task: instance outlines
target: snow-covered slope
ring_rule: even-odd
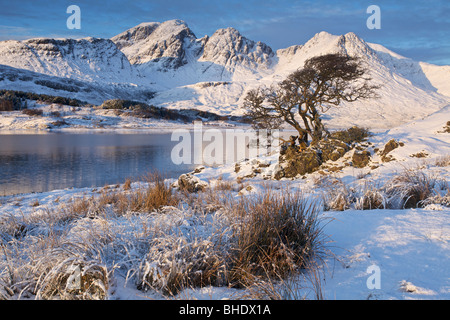
[[[360,101],[331,109],[324,117],[324,121],[333,128],[357,125],[373,128],[388,128],[423,117],[441,109],[450,103],[450,66],[438,66],[415,61],[401,56],[380,45],[368,43],[353,33],[337,36],[322,31],[304,44],[294,46],[274,52],[268,45],[248,39],[233,28],[219,29],[213,35],[198,38],[185,22],[177,19],[161,23],[157,22],[143,23],[110,39],[92,39],[71,40],[35,39],[20,41],[0,41],[0,64],[15,68],[22,73],[27,70],[43,75],[57,77],[64,82],[65,78],[80,81],[77,98],[92,102],[94,92],[97,101],[115,96],[123,98],[128,94],[132,98],[168,108],[195,108],[223,114],[242,115],[242,100],[247,90],[262,85],[271,85],[282,80],[290,73],[301,67],[308,58],[329,53],[342,53],[359,57],[369,70],[374,83],[382,85],[378,100]],[[17,78],[13,86],[18,91],[21,87],[35,91],[29,82]],[[11,81],[0,75],[0,88],[11,88]],[[74,93],[60,88],[59,94],[65,96]],[[89,92],[85,92],[84,87],[96,87]],[[158,93],[149,99],[151,90]]]
[[[438,66],[426,63],[420,62],[420,66],[423,72],[430,83],[432,87],[436,89],[438,93],[446,96],[450,96],[450,66]]]
[[[125,56],[110,39],[87,38],[78,40],[68,39],[33,39],[22,41],[4,41],[0,42],[0,64],[2,64],[21,69],[24,69],[48,75],[87,81],[116,82],[131,82],[138,78],[138,75]]]
[[[88,102],[94,104],[102,104],[103,100],[118,98],[132,100],[139,96],[141,99],[150,98],[154,94],[152,90],[145,86],[139,86],[128,83],[106,83],[76,80],[75,79],[48,75],[36,72],[7,66],[0,64],[0,89],[30,92],[70,98]]]

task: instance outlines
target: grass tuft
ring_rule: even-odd
[[[260,277],[278,277],[285,278],[306,265],[307,261],[314,257],[319,259],[322,255],[323,241],[318,216],[318,209],[315,204],[307,201],[299,193],[291,194],[287,192],[280,196],[267,191],[262,195],[255,198],[242,198],[233,209],[233,214],[238,219],[239,223],[235,229],[233,235],[232,262],[233,260],[232,281],[237,285],[248,285],[253,276]]]

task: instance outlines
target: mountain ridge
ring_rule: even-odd
[[[282,80],[290,73],[301,67],[309,57],[330,53],[341,53],[359,57],[367,66],[375,83],[383,84],[380,100],[360,102],[350,105],[342,105],[325,116],[325,121],[341,125],[351,125],[353,114],[365,115],[358,123],[370,127],[381,121],[385,128],[432,113],[450,104],[450,66],[437,66],[403,57],[378,44],[368,43],[352,32],[342,35],[333,35],[324,31],[318,33],[306,43],[275,51],[265,43],[248,39],[233,27],[219,29],[210,36],[198,38],[183,20],[170,20],[163,22],[152,22],[142,23],[109,39],[90,38],[80,39],[47,39],[43,38],[20,41],[10,40],[0,42],[0,65],[6,65],[0,72],[0,88],[22,87],[41,92],[55,94],[54,89],[20,80],[9,81],[15,77],[1,75],[3,69],[9,76],[17,68],[17,73],[23,75],[25,70],[33,72],[33,80],[39,74],[51,77],[53,81],[66,83],[69,78],[86,84],[77,97],[83,99],[83,90],[90,92],[86,101],[97,95],[97,100],[129,97],[163,107],[174,108],[192,108],[224,114],[242,115],[242,99],[247,90],[262,85],[271,85]],[[60,88],[57,93],[68,96],[74,93]]]

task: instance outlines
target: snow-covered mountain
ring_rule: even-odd
[[[132,64],[136,65],[140,65],[148,63],[154,63],[159,64],[167,69],[176,69],[185,64],[188,63],[187,58],[191,43],[196,42],[196,37],[183,21],[174,20],[161,23],[147,23],[141,24],[118,35],[111,39],[117,46],[127,57]]]
[[[331,110],[325,115],[325,122],[334,127],[345,127],[356,124],[374,128],[387,128],[428,115],[450,104],[450,66],[438,66],[415,61],[401,56],[380,45],[368,43],[353,33],[338,36],[323,32],[317,34],[305,44],[294,46],[274,52],[268,45],[248,39],[233,28],[219,29],[213,35],[198,38],[185,22],[177,19],[161,23],[157,22],[140,24],[110,39],[34,39],[22,41],[0,41],[0,80],[0,88],[29,91],[65,96],[71,96],[94,103],[113,97],[140,100],[160,106],[171,108],[194,108],[224,114],[242,115],[242,100],[246,91],[257,86],[273,84],[284,79],[288,74],[301,67],[309,57],[330,53],[343,53],[360,57],[370,70],[374,82],[382,85],[379,94],[381,99],[344,104]],[[52,81],[64,85],[51,85]]]
[[[369,70],[374,83],[382,86],[379,92],[380,98],[375,100],[359,101],[352,103],[342,103],[340,107],[330,109],[326,117],[333,125],[347,127],[353,124],[363,125],[368,127],[389,128],[411,120],[421,118],[449,104],[450,100],[449,84],[441,79],[450,80],[450,66],[435,66],[417,62],[399,55],[380,45],[368,43],[353,33],[338,36],[323,32],[317,34],[304,45],[277,51],[277,56],[279,60],[272,75],[267,78],[269,82],[281,80],[305,62],[308,58],[327,53],[341,53],[359,57]]]
[[[260,42],[255,42],[244,37],[235,28],[219,29],[211,37],[207,36],[198,39],[185,22],[178,20],[173,20],[162,23],[143,23],[116,36],[111,39],[141,74],[146,78],[157,84],[169,89],[180,86],[212,81],[228,81],[252,78],[270,68],[274,54],[270,47]]]
[[[74,79],[92,82],[94,81],[107,82],[120,82],[129,81],[137,77],[137,73],[126,57],[111,40],[107,39],[86,38],[81,40],[67,39],[33,39],[22,41],[4,41],[0,43],[0,54],[1,64],[7,65],[15,68],[24,69],[48,75]]]

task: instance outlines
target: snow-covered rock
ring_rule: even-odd
[[[210,61],[223,66],[229,71],[232,72],[239,68],[246,68],[255,71],[270,68],[274,54],[271,48],[262,42],[254,42],[244,37],[234,28],[218,29],[206,42],[204,46],[202,58],[201,59],[205,61]]]
[[[143,64],[148,62],[161,63],[165,69],[170,68],[176,69],[187,63],[186,54],[191,42],[195,42],[196,38],[192,31],[188,27],[186,23],[180,20],[172,20],[162,23],[147,23],[141,24],[122,33],[116,36],[111,39],[128,58],[130,62],[135,65]]]

